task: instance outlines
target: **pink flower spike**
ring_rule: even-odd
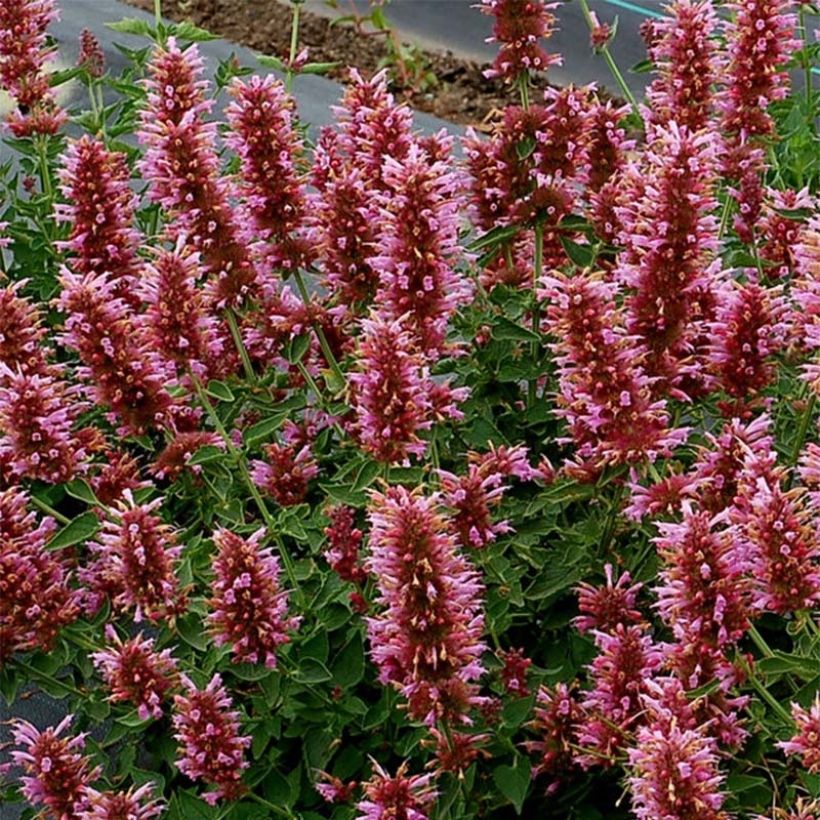
[[[538,740],[525,742],[525,748],[538,756],[533,768],[533,776],[545,776],[549,778],[546,789],[547,796],[555,793],[572,774],[572,770],[576,767],[576,752],[572,749],[582,715],[575,693],[564,683],[558,683],[554,688],[540,687],[537,694],[534,718],[528,726],[540,736]]]
[[[401,818],[408,820],[427,820],[437,794],[432,782],[433,774],[415,775],[407,776],[408,762],[401,763],[394,777],[389,775],[378,763],[372,760],[374,772],[370,780],[362,784],[365,798],[356,805],[358,813],[355,820],[389,820]]]
[[[212,561],[214,576],[209,603],[208,625],[217,645],[230,644],[234,662],[246,662],[276,668],[276,649],[290,640],[289,633],[297,629],[301,618],[287,616],[289,594],[279,583],[279,559],[272,554],[271,548],[262,548],[260,544],[265,535],[264,527],[246,540],[224,528],[215,532],[213,538],[218,550]]]
[[[239,713],[233,710],[233,703],[222,683],[221,676],[215,674],[204,689],[200,689],[185,675],[180,676],[186,692],[174,697],[173,725],[176,732],[174,736],[181,746],[176,764],[178,769],[193,780],[200,780],[216,789],[203,793],[202,798],[213,806],[219,799],[236,800],[247,790],[241,780],[243,770],[249,766],[244,751],[250,746],[252,737],[240,735]]]
[[[791,707],[792,716],[798,730],[789,741],[778,742],[777,745],[784,751],[786,755],[799,757],[802,766],[809,772],[815,774],[820,772],[820,695],[807,710],[794,702]]]
[[[582,614],[573,620],[573,626],[582,633],[592,630],[612,633],[620,623],[625,627],[631,624],[639,624],[644,622],[643,614],[636,608],[637,597],[644,584],[633,584],[630,572],[623,572],[617,581],[613,583],[614,571],[612,564],[607,563],[604,567],[606,582],[604,586],[596,586],[586,583],[580,584],[576,589],[579,610]]]
[[[163,815],[165,807],[161,800],[153,799],[154,784],[147,783],[137,788],[132,788],[124,792],[101,792],[90,788],[87,792],[87,803],[77,816],[77,820],[148,820]]]
[[[298,450],[292,446],[283,446],[274,443],[264,447],[265,460],[255,460],[251,462],[251,477],[254,483],[267,495],[271,497],[281,506],[292,506],[304,502],[307,495],[309,482],[318,476],[319,468],[307,444]]]

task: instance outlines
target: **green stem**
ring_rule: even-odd
[[[813,85],[812,64],[811,55],[809,50],[811,45],[806,17],[806,3],[801,3],[799,11],[799,23],[803,44],[804,55],[803,58],[803,63],[806,91],[805,89],[808,121],[810,129],[814,132],[815,126],[813,111],[814,107],[813,96]]]
[[[750,625],[748,631],[753,642],[765,657],[769,658],[773,657],[773,652],[765,640],[754,625]]]
[[[291,556],[276,532],[276,522],[267,507],[250,475],[244,455],[234,445],[226,429],[207,396],[202,385],[194,374],[189,371],[189,376],[202,406],[225,443],[226,449],[237,464],[244,481],[264,521],[270,535],[276,544],[286,572],[289,583],[302,604],[303,593],[297,581],[295,569]]]
[[[540,336],[540,309],[537,297],[537,287],[543,273],[543,224],[539,221],[534,227],[534,260],[532,290],[533,307],[532,312],[532,332]],[[528,385],[528,406],[533,407],[536,401],[537,377],[532,377]],[[532,344],[532,356],[533,362],[537,361],[539,354],[540,342],[536,339]]]
[[[162,0],[154,0],[154,11],[155,23],[158,27],[161,22],[162,16]]]
[[[70,523],[70,519],[62,514],[45,502],[42,501],[35,496],[31,495],[30,499],[33,505],[39,508],[39,509],[52,517],[60,523],[66,525]]]
[[[324,356],[338,383],[339,391],[346,385],[346,379],[333,353],[326,336],[323,330],[313,319],[310,308],[310,297],[304,279],[300,270],[296,269],[293,275],[295,281],[301,297],[310,318],[311,326],[318,340]]]
[[[780,717],[787,722],[791,724],[792,720],[790,713],[774,697],[756,677],[751,669],[749,669],[749,680],[753,688]]]
[[[16,660],[13,662],[34,677],[49,684],[58,686],[80,698],[84,698],[86,695],[74,686],[66,683],[46,673],[39,670],[27,663],[21,660]]]
[[[42,188],[44,193],[49,199],[53,199],[53,190],[47,152],[47,138],[44,136],[37,140],[37,149]]]
[[[530,105],[529,92],[529,73],[523,70],[519,77],[518,83],[522,107],[526,110],[529,110]]]
[[[286,76],[286,88],[289,94],[292,88],[294,73],[292,68],[296,55],[298,46],[301,0],[294,2],[292,1],[294,6],[293,10],[291,36],[288,68]]]
[[[726,197],[722,211],[718,237],[718,241],[723,238],[728,227],[729,219],[731,213],[734,200],[730,193],[726,191]]]
[[[295,815],[288,809],[277,806],[258,795],[253,792],[249,792],[245,796],[270,810],[271,811],[280,816],[290,818],[295,818]]]
[[[255,383],[256,378],[250,358],[243,342],[237,322],[235,313],[229,308],[225,313],[226,319],[236,348],[240,356],[247,379],[251,384]]]
[[[636,98],[627,84],[620,70],[610,52],[608,44],[604,44],[599,50],[622,93],[624,97],[629,103],[635,115],[640,119],[642,119]],[[587,0],[580,0],[581,9],[591,33],[595,28],[595,23],[590,12]]]
[[[798,460],[807,436],[808,430],[815,410],[817,394],[813,392],[807,403],[806,407],[802,416],[789,461],[790,466],[794,466]]]

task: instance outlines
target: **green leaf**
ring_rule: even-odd
[[[637,74],[650,73],[654,68],[654,64],[652,60],[644,59],[632,66],[629,70],[630,73]]]
[[[101,506],[93,490],[85,479],[76,479],[64,485],[66,492],[69,496],[82,501],[91,506]]]
[[[352,488],[354,492],[362,491],[369,487],[382,470],[381,465],[375,461],[367,461],[362,466],[357,475]]]
[[[106,23],[107,27],[120,33],[154,38],[156,34],[156,30],[148,21],[138,18],[126,18],[112,23]]]
[[[49,87],[57,87],[70,81],[83,73],[84,68],[80,66],[75,66],[69,69],[54,71],[49,76]]]
[[[762,785],[765,786],[768,782],[764,777],[741,774],[730,774],[726,781],[726,786],[728,793],[733,794],[755,788]]]
[[[189,21],[182,21],[184,22],[172,24],[170,28],[170,33],[181,39],[191,42],[204,42],[219,39],[219,36],[195,25]]]
[[[311,338],[309,333],[305,332],[292,339],[286,350],[286,357],[289,362],[295,364],[300,362],[309,348]]]
[[[500,340],[513,340],[535,342],[540,342],[540,336],[532,331],[519,325],[504,317],[500,317],[496,322],[492,331],[493,338]]]
[[[271,434],[281,427],[287,417],[287,412],[283,413],[277,413],[249,427],[243,434],[243,439],[246,446],[251,448],[256,446],[269,438]]]
[[[222,460],[226,457],[225,450],[213,445],[205,445],[197,450],[188,460],[188,465],[198,465],[216,461]]]
[[[235,401],[235,397],[230,388],[224,382],[216,380],[212,380],[207,384],[206,392],[211,396],[225,402],[231,402]]]
[[[476,252],[501,245],[515,237],[522,230],[517,226],[500,226],[490,230],[474,241],[468,246],[468,250],[472,252]]]
[[[116,722],[128,728],[141,728],[145,727],[153,721],[152,716],[144,719],[139,716],[135,709],[127,714],[116,719]]]
[[[307,63],[299,69],[299,74],[309,74],[322,75],[326,74],[342,65],[342,62],[317,62],[315,63]]]
[[[79,516],[63,527],[51,540],[46,547],[51,550],[59,550],[90,539],[96,534],[100,526],[98,517],[92,512],[88,512]]]
[[[349,643],[339,655],[333,667],[333,676],[336,682],[343,688],[352,688],[360,682],[364,675],[365,662],[364,649],[360,635],[355,634]]]
[[[298,682],[310,684],[321,683],[332,679],[332,675],[323,662],[315,658],[307,657],[301,661],[294,677]]]
[[[560,240],[565,251],[572,262],[580,267],[585,268],[590,266],[593,262],[595,258],[595,251],[591,246],[583,245],[561,235]]]
[[[287,72],[287,67],[281,59],[275,56],[257,54],[256,58],[262,66],[268,67],[283,73]]]
[[[531,775],[530,767],[524,758],[518,756],[516,760],[516,766],[503,765],[496,768],[493,773],[493,780],[499,790],[515,808],[517,814],[520,816],[529,787]]]
[[[208,648],[209,644],[208,638],[203,629],[203,625],[199,617],[195,613],[191,613],[177,621],[177,630],[180,636],[190,645],[194,648],[200,651],[204,651]]]

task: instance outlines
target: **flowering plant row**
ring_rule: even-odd
[[[487,130],[461,139],[416,131],[411,110],[393,101],[384,78],[352,75],[330,126],[315,134],[300,121],[289,89],[299,71],[312,70],[295,37],[284,83],[226,61],[209,80],[196,42],[209,36],[193,26],[127,21],[117,27],[152,38],[115,77],[88,32],[75,69],[51,73],[47,28],[57,13],[52,0],[0,1],[0,80],[17,104],[7,123],[14,159],[4,165],[0,333],[0,695],[16,715],[32,695],[60,700],[65,718],[53,727],[14,718],[2,768],[4,801],[45,818],[446,818],[520,815],[562,818],[814,818],[820,810],[820,442],[820,234],[811,5],[779,0],[727,1],[719,18],[711,0],[677,0],[644,30],[653,77],[643,104],[633,99],[608,50],[613,31],[582,3],[594,47],[615,73],[625,105],[592,88],[545,86],[553,5],[534,0],[484,0],[500,50],[490,73],[509,79],[512,103]],[[68,79],[88,87],[88,109],[64,110],[55,89]]]

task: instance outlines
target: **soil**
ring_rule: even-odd
[[[422,56],[420,75],[428,72],[436,80],[429,89],[396,69],[391,70],[393,93],[415,108],[453,122],[482,128],[497,111],[518,97],[514,91],[499,81],[486,79],[482,73],[486,66],[445,53],[417,50]],[[175,21],[189,20],[215,34],[264,54],[285,58],[289,54],[292,8],[289,4],[273,0],[163,0],[163,14]],[[299,48],[308,47],[310,62],[339,62],[341,67],[330,70],[328,77],[342,81],[346,78],[346,66],[355,66],[367,77],[379,69],[387,51],[384,35],[366,27],[359,30],[352,24],[344,23],[333,25],[330,19],[302,10],[300,26]],[[153,10],[153,0],[126,0],[148,11]]]

